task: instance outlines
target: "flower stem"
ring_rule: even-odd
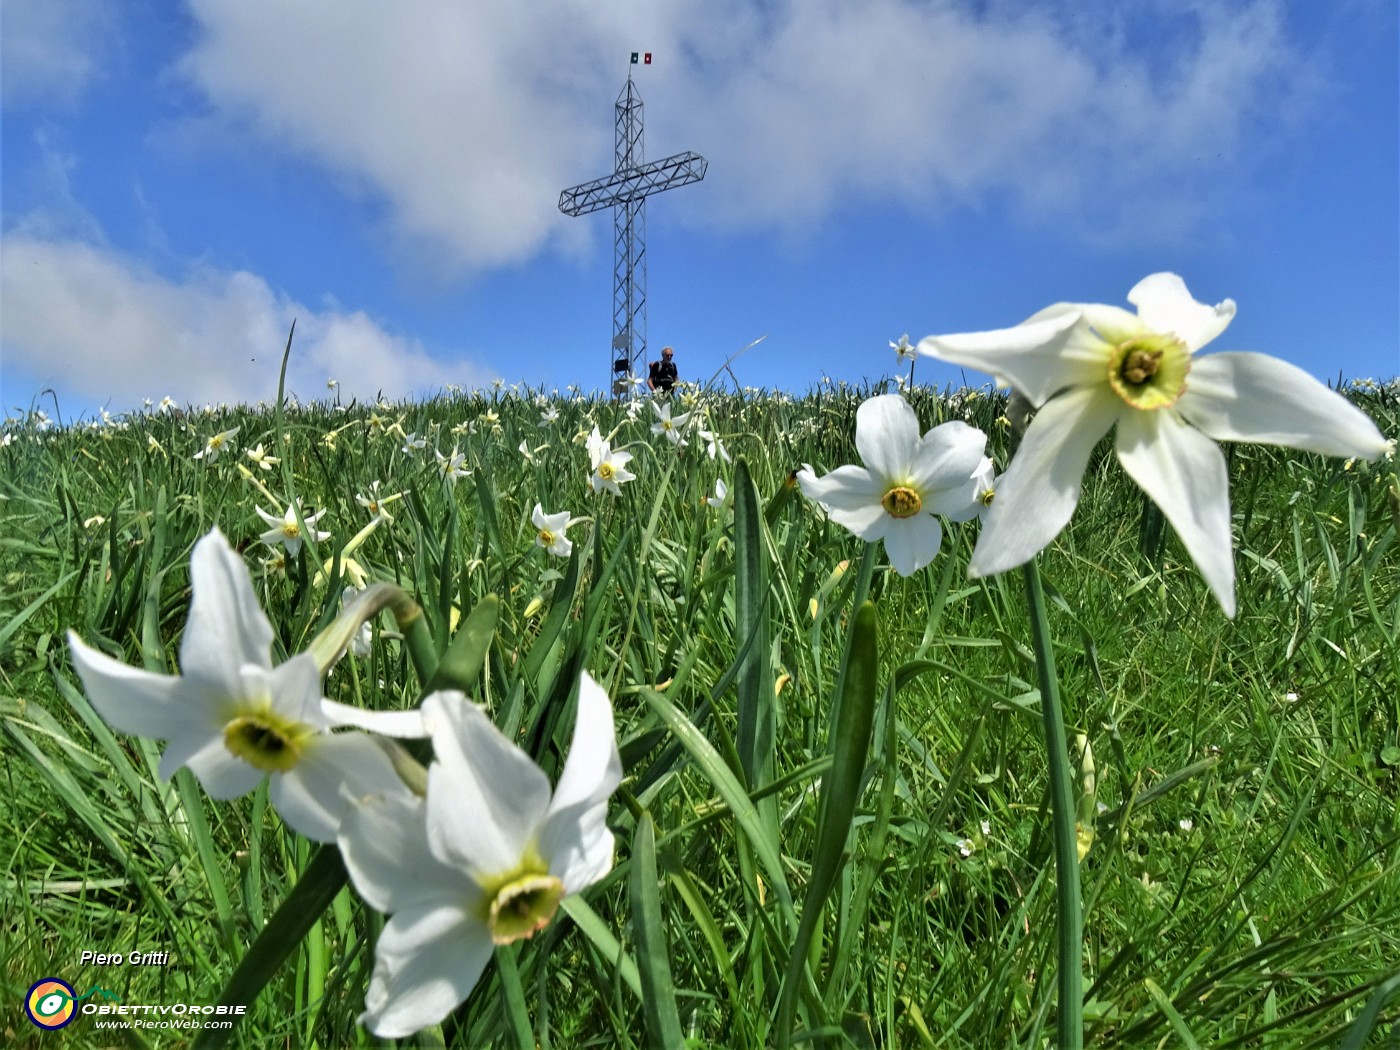
[[[1063,714],[1060,702],[1054,658],[1037,562],[1033,559],[1022,568],[1030,614],[1047,750],[1050,791],[1050,809],[1056,876],[1058,1022],[1056,1044],[1059,1050],[1080,1050],[1083,1046],[1082,989],[1082,929],[1083,923],[1076,829],[1076,805]]]

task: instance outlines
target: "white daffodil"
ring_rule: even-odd
[[[444,456],[440,451],[434,450],[440,474],[450,486],[454,486],[459,479],[472,475],[470,469],[465,467],[465,454],[459,453],[458,448],[454,446],[451,456]]]
[[[1069,521],[1079,497],[1082,476],[1095,444],[1116,424],[1116,450],[1120,462],[1171,522],[1228,617],[1236,612],[1226,463],[1215,441],[1248,441],[1287,446],[1327,455],[1373,458],[1383,455],[1388,444],[1367,415],[1297,367],[1264,354],[1236,352],[1191,356],[1222,332],[1236,313],[1233,300],[1212,307],[1193,300],[1180,276],[1159,272],[1140,281],[1127,295],[1138,314],[1111,305],[1060,303],[1041,311],[1016,327],[988,332],[929,337],[919,343],[920,353],[987,371],[1013,387],[1038,409],[987,513],[969,571],[975,576],[994,574],[1023,564],[1054,539]]]
[[[541,413],[540,420],[540,426],[550,426],[559,419],[559,411],[557,407],[550,405]]]
[[[715,433],[703,428],[697,428],[696,432],[700,440],[706,443],[706,451],[711,460],[718,458],[727,463],[731,461],[731,457]]]
[[[316,841],[333,841],[348,804],[340,791],[343,784],[355,795],[406,791],[382,748],[364,732],[331,733],[336,726],[350,723],[393,736],[424,735],[419,712],[370,712],[334,704],[321,698],[319,665],[311,653],[302,653],[275,667],[271,664],[272,627],[256,601],[247,567],[216,528],[195,545],[190,570],[193,598],[181,645],[179,676],[165,676],[130,667],[86,646],[73,631],[68,634],[74,665],[94,708],[115,730],[169,741],[157,770],[166,781],[181,767],[188,767],[212,797],[223,800],[243,795],[271,776],[270,798],[290,827]]]
[[[271,528],[259,538],[269,546],[283,545],[290,557],[295,558],[299,553],[304,537],[298,517],[301,502],[299,496],[295,505],[289,505],[284,515],[280,518],[264,510],[259,506],[255,507],[256,512]],[[302,515],[301,519],[317,542],[328,539],[331,534],[315,528],[315,523],[325,514],[323,510],[312,515]]]
[[[245,450],[246,457],[264,471],[269,471],[280,462],[280,458],[271,455],[265,452],[263,446],[260,442],[255,449],[249,449]]]
[[[496,948],[531,936],[549,924],[561,900],[598,880],[612,867],[614,843],[606,824],[607,801],[622,777],[611,704],[604,690],[585,673],[580,683],[577,718],[568,757],[552,796],[546,774],[460,693],[437,692],[424,699],[422,715],[432,737],[435,759],[429,769],[426,800],[401,792],[365,799],[346,817],[338,842],[353,884],[369,905],[391,915],[377,941],[375,963],[360,1022],[380,1037],[401,1038],[440,1021],[469,995]]]
[[[974,505],[970,481],[981,465],[986,439],[983,432],[958,421],[941,424],[920,437],[916,414],[904,399],[897,395],[881,395],[862,402],[856,413],[856,446],[866,467],[847,465],[818,478],[806,464],[796,477],[805,495],[824,507],[831,518],[868,542],[883,541],[891,565],[904,577],[931,563],[941,545],[942,529],[936,516],[969,517]]]
[[[207,439],[205,447],[194,454],[194,459],[206,459],[211,463],[217,460],[222,452],[228,450],[240,428],[236,427],[229,430],[215,434]]]
[[[536,503],[532,515],[532,521],[537,530],[536,544],[558,557],[568,557],[572,549],[572,543],[565,534],[567,529],[573,522],[568,512],[564,511],[554,514],[545,514],[540,503]]]
[[[426,439],[418,437],[416,433],[411,432],[406,435],[404,445],[400,448],[405,454],[412,455],[426,446]]]
[[[357,503],[371,514],[372,520],[388,522],[393,522],[393,516],[386,507],[388,503],[401,497],[404,493],[395,493],[388,496],[381,496],[379,490],[381,482],[376,480],[371,483],[371,490],[368,496],[358,492],[355,498]]]
[[[664,404],[653,401],[652,406],[658,420],[651,428],[653,434],[663,436],[673,444],[679,446],[684,444],[682,432],[690,417],[690,413],[685,413],[672,417],[670,403]]]
[[[616,495],[621,495],[620,484],[635,479],[635,475],[626,469],[626,464],[632,459],[632,454],[624,451],[613,451],[608,440],[601,437],[596,425],[587,439],[592,471],[590,481],[595,494],[605,489]]]
[[[727,485],[722,479],[716,479],[715,484],[715,495],[712,497],[707,497],[705,502],[712,508],[717,509],[722,509],[727,503],[729,492]]]
[[[895,350],[897,357],[902,361],[914,361],[917,357],[917,352],[914,346],[910,344],[908,335],[904,333],[897,342],[890,340],[889,345],[891,349]]]

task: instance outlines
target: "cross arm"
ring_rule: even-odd
[[[707,169],[707,161],[696,153],[686,152],[636,167],[625,169],[599,179],[564,190],[559,201],[560,211],[572,216],[579,216],[616,205],[639,200],[656,193],[703,179]]]

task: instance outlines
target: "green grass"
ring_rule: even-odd
[[[369,522],[356,493],[406,493],[352,556],[372,580],[400,583],[421,604],[435,654],[489,594],[501,603],[488,649],[469,663],[473,697],[555,777],[568,744],[571,689],[586,668],[611,694],[627,775],[609,813],[619,848],[613,872],[562,911],[547,931],[499,955],[465,1005],[426,1038],[464,1047],[768,1047],[776,1042],[785,974],[801,975],[792,995],[794,1046],[1040,1048],[1055,1036],[1055,893],[1036,674],[1020,580],[964,578],[977,525],[950,525],[938,561],[907,580],[809,505],[787,480],[794,468],[854,463],[854,411],[866,392],[836,386],[795,398],[707,393],[700,407],[737,462],[712,461],[698,441],[679,454],[613,402],[552,397],[560,418],[542,427],[535,392],[443,397],[417,404],[141,415],[116,426],[43,429],[33,420],[12,422],[0,454],[0,852],[5,864],[0,942],[0,1045],[186,1045],[191,1032],[112,1033],[82,1016],[60,1036],[40,1034],[20,1010],[28,986],[46,975],[109,989],[128,1003],[212,1003],[308,867],[316,848],[285,830],[262,790],[234,803],[213,803],[186,771],[167,784],[154,777],[161,744],[111,733],[87,705],[67,657],[64,631],[148,670],[176,671],[192,544],[216,524],[244,553],[275,631],[275,660],[303,650],[341,604],[339,550]],[[1040,559],[1067,723],[1090,742],[1097,790],[1082,805],[1094,838],[1083,863],[1086,1042],[1094,1046],[1308,1047],[1396,1045],[1400,1032],[1400,544],[1388,465],[1353,464],[1253,445],[1228,447],[1240,613],[1226,621],[1171,533],[1104,446],[1091,465],[1075,521]],[[375,1044],[357,1025],[381,919],[331,880],[314,908],[295,907],[305,926],[230,1044],[335,1047]],[[326,696],[379,709],[415,705],[426,670],[384,615],[369,657],[347,657],[327,677]],[[864,762],[830,732],[856,686],[845,680],[854,610],[868,593],[879,621],[870,745]],[[271,565],[254,505],[279,514],[297,496],[332,535],[283,568]],[[923,426],[961,417],[984,429],[1002,466],[1009,436],[994,394],[911,395]],[[592,495],[577,433],[596,423],[636,455],[622,498]],[[536,548],[530,514],[535,502],[582,517],[568,562]],[[237,426],[240,450],[260,444],[282,462],[265,472],[241,455],[194,461],[209,435]],[[1400,433],[1400,385],[1348,390],[1389,437]],[[169,951],[165,967],[79,966],[82,951]],[[463,450],[473,476],[445,487],[431,454]],[[723,510],[704,505],[719,477],[735,491]],[[849,838],[833,831],[826,809],[854,814]],[[409,431],[429,440],[415,456],[400,450]]]

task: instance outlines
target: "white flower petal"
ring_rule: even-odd
[[[473,907],[481,897],[479,887],[462,873],[442,864],[431,852],[427,835],[426,802],[408,793],[396,792],[360,800],[345,816],[337,839],[348,871],[357,891],[370,905],[381,912],[394,913],[407,908],[428,906],[435,901],[455,901],[464,908]]]
[[[168,780],[181,765],[189,768],[208,795],[217,800],[228,800],[240,797],[257,787],[266,774],[227,749],[222,733],[218,733],[200,747],[201,738],[189,737],[171,741],[161,760],[159,775]]]
[[[550,791],[548,779],[525,752],[509,740],[461,693],[443,691],[430,694],[422,703],[424,718],[433,740],[435,759],[428,772],[428,832],[433,851],[442,862],[490,877],[515,868],[549,807]]]
[[[1215,440],[1246,441],[1286,446],[1322,454],[1373,459],[1386,452],[1387,441],[1365,413],[1301,369],[1269,355],[1243,352],[1210,354],[1193,360],[1186,390],[1176,407],[1183,418]]]
[[[364,709],[322,698],[319,703],[327,721],[335,725],[357,727],[386,737],[403,738],[421,738],[429,735],[420,710],[380,711]]]
[[[488,929],[452,904],[431,908],[413,908],[395,914],[384,927],[376,947],[376,961],[361,1023],[382,1038],[402,1038],[440,1021],[470,995],[495,950]]]
[[[621,780],[622,771],[611,703],[605,691],[586,672],[581,676],[576,722],[566,761],[539,833],[538,847],[553,873],[562,879],[568,892],[574,892],[595,880],[612,865],[613,837],[601,823],[606,813],[606,803]]]
[[[224,683],[230,690],[239,679],[239,670],[245,663],[271,668],[272,627],[257,602],[247,567],[217,528],[196,542],[192,553],[190,574],[193,592],[189,616],[181,646],[181,671],[183,675]]]
[[[295,831],[317,842],[333,842],[352,800],[366,796],[408,792],[383,750],[367,735],[355,731],[337,734],[319,734],[305,741],[301,756],[293,769],[272,776],[270,799],[285,822]]]
[[[806,497],[825,506],[828,510],[835,509],[854,511],[863,510],[873,506],[878,510],[885,490],[866,468],[847,464],[818,478],[810,468],[805,467],[797,475],[798,483]]]
[[[912,452],[919,441],[918,420],[913,410],[903,398],[897,395],[880,395],[864,400],[857,409],[855,442],[863,464],[873,477],[900,484],[907,483],[911,472]]]
[[[1071,390],[1047,402],[1033,419],[1006,473],[1001,476],[995,498],[982,524],[982,529],[969,568],[970,576],[985,576],[1005,571],[1025,563],[1054,539],[1068,522],[1078,501],[1083,474],[1095,445],[1110,428],[1124,406],[1106,385],[1101,389],[1085,388]]]
[[[1235,615],[1234,570],[1231,541],[1227,470],[1223,454],[1212,440],[1169,411],[1125,413],[1119,422],[1116,442],[1118,455],[1125,469],[1159,507],[1170,522],[1228,617]]]
[[[73,665],[83,684],[85,693],[97,713],[116,730],[146,737],[165,738],[208,729],[214,724],[185,701],[179,678],[151,673],[119,662],[84,644],[73,631],[69,631],[68,636]]]
[[[245,665],[240,671],[245,684],[244,696],[251,697],[259,695],[254,690],[261,679],[261,686],[271,698],[271,708],[281,716],[318,729],[328,729],[331,722],[323,709],[320,684],[321,673],[314,654],[305,652],[298,654],[270,671]]]
[[[913,485],[925,500],[925,509],[937,513],[928,506],[928,497],[940,491],[961,488],[978,468],[985,456],[986,435],[981,431],[961,421],[951,421],[933,428],[918,441],[912,464]]]
[[[1038,406],[1064,387],[1107,382],[1106,369],[1109,349],[1087,332],[1078,310],[1055,313],[1028,321],[1015,327],[991,331],[926,337],[917,344],[920,354],[984,371],[1009,383]]]
[[[892,519],[883,536],[884,548],[892,566],[901,576],[907,577],[932,562],[941,545],[942,529],[936,517],[929,514],[919,514],[903,520]]]
[[[1145,327],[1155,332],[1174,334],[1185,343],[1189,351],[1194,352],[1221,334],[1233,318],[1236,308],[1235,301],[1228,299],[1212,307],[1194,300],[1181,277],[1173,273],[1163,272],[1148,276],[1137,283],[1126,298],[1138,308],[1138,316]]]

